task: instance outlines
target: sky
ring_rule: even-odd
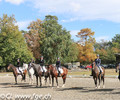
[[[0,0],[0,17],[2,17],[4,13],[10,16],[10,15],[14,14],[17,21],[17,25],[18,25],[20,30],[27,30],[27,26],[29,25],[31,21],[35,21],[38,19],[44,20],[46,15],[53,15],[58,17],[58,23],[68,30],[70,33],[72,37],[71,38],[75,40],[73,41],[77,41],[78,39],[76,36],[79,31],[84,28],[90,28],[93,32],[94,30],[95,34],[94,36],[97,42],[99,42],[103,39],[106,41],[111,41],[111,40],[116,34],[120,34],[120,0]]]

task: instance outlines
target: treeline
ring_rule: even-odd
[[[47,64],[55,63],[58,56],[59,57],[60,57],[62,63],[72,62],[76,61],[80,61],[82,63],[91,63],[96,58],[96,54],[100,54],[100,58],[101,58],[103,63],[115,63],[115,57],[114,53],[119,53],[120,51],[120,35],[118,34],[113,38],[111,42],[107,42],[103,41],[99,43],[96,43],[96,41],[94,37],[94,32],[90,29],[89,28],[81,29],[77,36],[80,40],[78,42],[74,42],[71,38],[70,31],[69,31],[62,27],[63,26],[58,23],[58,18],[55,16],[47,15],[44,20],[37,19],[36,21],[32,21],[27,27],[28,31],[23,30],[21,31],[16,24],[16,21],[14,16],[9,16],[5,13],[1,19],[0,17],[0,65],[1,67],[6,66],[11,63],[15,65],[18,58],[20,58],[21,61],[26,63],[30,62],[31,58],[35,59],[37,63],[39,60],[41,55],[44,56],[45,62]]]

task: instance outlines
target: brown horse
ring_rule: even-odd
[[[56,79],[57,87],[59,87],[58,84],[58,72],[56,68],[56,66],[50,65],[49,64],[49,68],[52,79],[52,88],[54,85],[54,76]],[[62,67],[63,71],[63,73],[61,73],[61,76],[63,80],[63,86],[62,86],[63,88],[65,84],[66,78],[68,71],[65,67]]]
[[[116,67],[116,73],[119,69],[119,73],[118,77],[119,81],[120,81],[120,64],[117,64]]]
[[[105,70],[102,66],[103,73],[102,71],[102,75],[100,74],[98,66],[94,63],[96,62],[93,62],[92,67],[93,65],[93,77],[96,88],[100,88],[101,79],[103,82],[103,89],[105,87],[104,82]],[[97,86],[97,80],[99,80],[99,86]]]
[[[15,81],[16,83],[14,84],[17,84],[17,76],[20,75],[22,76],[22,80],[21,81],[26,79],[26,77],[27,69],[24,69],[23,72],[23,77],[20,72],[19,74],[17,70],[17,69],[14,65],[10,64],[9,65],[7,69],[9,70],[11,68],[13,72],[14,78],[15,76]]]

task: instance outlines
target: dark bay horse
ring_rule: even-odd
[[[7,69],[9,70],[11,68],[13,72],[14,78],[15,76],[15,81],[16,83],[14,84],[17,84],[17,76],[20,75],[22,76],[21,73],[18,73],[17,69],[14,65],[10,64],[9,65]],[[24,69],[23,72],[23,76],[21,81],[26,79],[27,69]]]
[[[45,82],[47,82],[47,77],[49,77],[49,80],[50,80],[50,72],[49,69],[47,69],[47,72],[44,73],[44,75],[42,75],[42,67],[39,64],[31,63],[31,66],[34,69],[34,73],[36,77],[36,86],[38,86],[38,77],[40,81],[40,88],[42,86],[42,81],[41,81],[42,76],[45,76]],[[49,82],[50,82],[50,81]]]
[[[105,71],[104,67],[101,67],[103,71],[101,76],[101,74],[100,74],[98,66],[94,63],[96,62],[93,62],[92,67],[93,65],[93,77],[96,88],[100,88],[100,84],[102,80],[103,82],[103,88],[105,88],[104,81]],[[97,80],[99,80],[99,86],[97,86]]]
[[[119,69],[119,73],[118,77],[119,81],[120,81],[120,63],[116,65],[116,73]]]
[[[49,64],[49,68],[52,79],[52,88],[54,85],[54,76],[56,79],[57,87],[59,87],[58,84],[58,72],[56,68],[56,66],[50,65]],[[63,73],[61,73],[61,76],[63,80],[63,86],[62,86],[63,88],[65,84],[66,78],[68,71],[65,67],[62,67],[63,71]]]

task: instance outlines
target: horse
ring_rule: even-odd
[[[119,73],[118,78],[120,82],[120,63],[116,65],[116,74],[119,69]]]
[[[24,80],[25,82],[26,78],[27,69],[23,68],[24,69],[20,68],[23,70],[23,77],[22,74],[19,72],[18,67],[17,69],[14,65],[10,64],[9,65],[7,68],[9,70],[11,68],[13,72],[13,74],[15,78],[15,84],[17,84],[17,76],[20,75],[22,76],[22,80],[20,81]]]
[[[29,77],[29,85],[33,85],[33,81],[34,73],[35,73],[33,68],[31,67],[29,67],[29,65],[25,63],[23,63],[23,67],[27,69]]]
[[[103,71],[101,76],[98,66],[94,63],[96,62],[93,62],[92,67],[93,65],[92,69],[93,68],[92,72],[93,70],[93,77],[96,88],[100,88],[100,84],[102,80],[103,82],[103,88],[105,88],[104,81],[105,71],[104,67],[101,67]],[[97,84],[97,80],[99,80],[99,87]]]
[[[38,64],[31,63],[31,67],[34,69],[34,73],[36,77],[36,87],[38,87],[38,76],[40,80],[40,88],[42,86],[41,77],[44,76],[45,78],[45,85],[47,81],[48,76],[49,78],[49,83],[51,81],[50,76],[50,72],[48,67],[47,70],[44,74],[43,76],[42,67]]]
[[[49,64],[49,68],[52,79],[52,88],[54,85],[54,77],[55,77],[57,85],[58,89],[59,88],[58,83],[58,76],[59,78],[58,73],[56,66],[50,65]],[[62,66],[63,73],[61,73],[61,76],[63,80],[63,83],[62,87],[66,86],[65,85],[66,77],[68,72],[67,68],[63,67]]]

